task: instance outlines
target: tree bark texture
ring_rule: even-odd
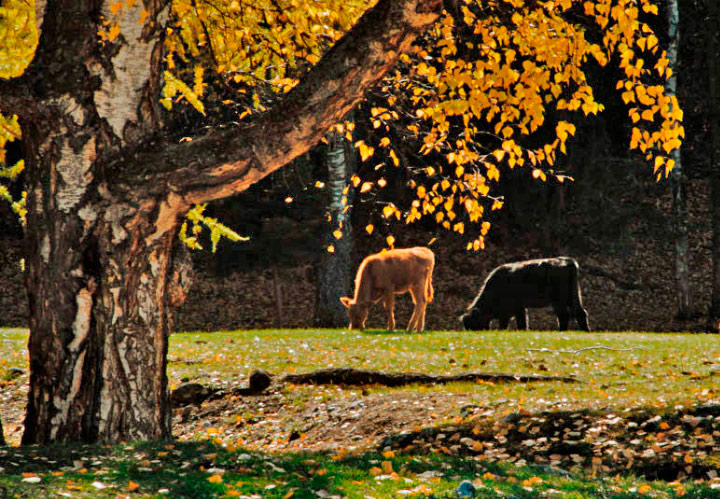
[[[674,243],[674,254],[677,306],[676,316],[681,319],[687,319],[690,315],[690,292],[687,214],[687,208],[685,178],[680,150],[676,148],[671,155],[676,164],[671,173],[671,178],[673,194],[673,206],[672,227]],[[667,4],[668,14],[668,32],[669,44],[667,55],[673,73],[666,83],[666,90],[668,95],[676,95],[677,87],[677,79],[679,63],[678,58],[679,34],[679,9],[677,0],[668,0]]]
[[[710,120],[711,152],[711,222],[713,231],[712,244],[712,258],[713,264],[711,297],[708,318],[708,329],[717,332],[720,319],[720,99],[720,49],[720,41],[718,37],[717,26],[720,21],[720,6],[715,0],[706,0],[708,19],[705,25],[705,38],[708,55],[706,59],[708,67],[708,101]]]
[[[343,190],[348,186],[353,173],[352,160],[342,134],[336,132],[328,133],[327,163],[328,173],[327,187],[329,196],[328,208],[330,221],[329,225],[330,229],[325,246],[334,246],[334,252],[323,251],[321,257],[318,282],[318,294],[315,323],[321,327],[342,327],[348,324],[346,309],[338,298],[350,295],[351,269],[352,230],[350,222],[350,212],[342,202],[344,197]],[[342,237],[338,240],[333,233],[339,229]]]
[[[188,261],[177,257],[176,235],[180,218],[194,203],[218,199],[243,190],[310,148],[361,99],[365,88],[377,83],[421,31],[437,18],[442,3],[437,0],[380,0],[277,107],[245,125],[210,133],[194,141],[175,145],[164,140],[158,96],[162,85],[163,31],[170,7],[165,0],[149,0],[125,5],[120,21],[121,35],[103,44],[96,33],[103,30],[100,14],[110,20],[112,0],[52,0],[37,3],[41,37],[34,61],[22,77],[0,82],[0,110],[18,114],[22,129],[28,194],[26,278],[30,311],[30,384],[23,442],[43,444],[60,441],[110,442],[169,438],[171,410],[166,372],[169,325],[173,308],[183,301],[187,284]]]

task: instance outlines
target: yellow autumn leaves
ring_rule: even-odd
[[[20,76],[33,58],[38,41],[34,4],[25,0],[7,0],[0,3],[0,78],[10,78]]]
[[[428,216],[447,230],[471,235],[470,248],[482,249],[484,232],[468,225],[482,222],[488,211],[502,207],[503,199],[492,195],[492,185],[500,179],[503,168],[530,167],[529,174],[543,182],[557,175],[558,154],[566,153],[567,142],[577,132],[573,121],[603,111],[603,104],[597,101],[584,69],[592,62],[603,66],[614,60],[623,73],[616,87],[629,110],[630,148],[641,152],[658,176],[667,175],[674,165],[668,154],[679,147],[684,136],[682,111],[675,97],[665,93],[664,81],[672,75],[669,59],[647,21],[659,11],[649,0],[466,0],[459,2],[458,16],[444,15],[424,39],[401,57],[401,67],[381,84],[385,102],[373,101],[368,119],[374,137],[353,141],[362,161],[377,161],[376,169],[399,166],[413,170],[410,186],[416,197],[406,206],[384,205],[382,217],[411,223]],[[237,91],[237,101],[247,105],[239,119],[263,109],[274,93],[288,92],[331,45],[341,38],[368,7],[367,2],[320,0],[261,0],[249,3],[173,0],[172,15],[177,21],[166,32],[167,69],[161,102],[167,107],[183,99],[203,114],[206,75],[215,74]],[[20,75],[31,58],[37,44],[34,11],[26,1],[9,0],[0,7],[0,17],[9,21],[0,25],[0,76]],[[114,43],[120,34],[117,20],[135,7],[141,24],[149,15],[140,11],[136,0],[118,0],[109,5],[109,15],[101,38]],[[407,165],[398,134],[389,130],[401,130],[415,141],[423,158]],[[386,184],[384,178],[352,181],[362,195]],[[339,132],[352,141],[352,128],[342,123]]]
[[[416,172],[409,184],[416,196],[407,207],[383,206],[383,217],[413,222],[430,215],[443,228],[462,234],[468,230],[467,224],[481,221],[487,209],[499,209],[505,200],[491,195],[492,184],[500,179],[501,169],[530,166],[530,176],[544,182],[552,177],[561,183],[570,178],[555,171],[559,154],[566,154],[567,141],[577,132],[573,120],[603,111],[604,107],[596,98],[584,71],[591,62],[604,66],[614,59],[623,73],[616,86],[628,108],[628,121],[632,126],[629,147],[642,153],[658,175],[668,173],[675,163],[667,156],[680,146],[683,137],[682,112],[675,97],[666,94],[663,82],[672,74],[666,52],[660,49],[658,39],[646,22],[659,11],[649,0],[553,0],[529,4],[521,0],[468,0],[460,4],[461,16],[446,15],[437,23],[431,35],[401,58],[404,67],[386,80],[383,89],[389,95],[387,107],[374,102],[371,112],[372,128],[382,131],[401,126],[416,138],[427,165],[404,165]],[[378,145],[398,165],[387,133],[376,143],[367,140],[355,142],[363,162],[379,155]],[[486,231],[479,230],[467,248],[482,249]],[[594,28],[575,22],[580,12],[596,25],[594,38],[588,35]],[[544,137],[546,142],[530,147],[524,137]],[[402,108],[401,119],[392,112]],[[364,185],[360,192],[367,192],[373,187]],[[509,8],[514,9],[509,21],[506,15]],[[554,135],[546,133],[554,125]]]
[[[269,90],[284,94],[297,84],[297,67],[314,65],[327,49],[345,33],[367,7],[367,3],[354,0],[338,3],[331,0],[260,0],[247,3],[236,0],[225,2],[210,2],[203,0],[173,0],[172,15],[178,21],[167,33],[166,42],[168,69],[175,72],[175,78],[187,81],[185,66],[188,61],[202,60],[204,65],[216,72],[227,82],[238,88],[239,99],[244,95],[250,97],[246,115],[263,108],[261,93]],[[175,60],[183,60],[183,65],[175,64]]]

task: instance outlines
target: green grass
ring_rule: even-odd
[[[649,482],[631,476],[606,478],[561,473],[551,467],[529,466],[519,467],[451,457],[442,455],[422,456],[367,453],[351,455],[294,453],[276,454],[249,453],[241,449],[229,449],[203,443],[142,443],[109,447],[91,446],[57,446],[45,448],[12,448],[0,451],[0,465],[6,468],[0,475],[0,493],[4,497],[56,497],[61,494],[70,497],[104,498],[125,497],[173,497],[204,498],[250,496],[273,498],[309,498],[337,496],[354,498],[424,497],[431,494],[439,498],[453,498],[461,480],[471,480],[478,489],[477,497],[485,499],[501,497],[528,498],[555,497],[572,499],[595,498],[634,498],[645,497],[668,498],[720,498],[720,489],[714,490],[705,484]],[[37,483],[22,482],[33,478]]]
[[[578,377],[584,383],[572,384],[545,383],[523,384],[462,383],[439,387],[412,387],[404,389],[422,392],[427,389],[470,394],[480,403],[490,405],[504,411],[614,407],[663,406],[717,400],[720,377],[720,336],[688,334],[544,332],[428,332],[421,334],[382,331],[306,330],[250,330],[245,331],[202,333],[203,332],[172,334],[168,356],[170,384],[172,388],[185,379],[194,379],[211,384],[229,383],[244,378],[255,368],[262,368],[274,374],[300,373],[326,367],[347,367],[446,374],[474,371],[529,373]],[[11,366],[27,368],[27,331],[19,329],[0,330],[0,370]],[[634,349],[626,351],[595,349],[573,354],[528,349],[575,350],[599,345],[620,349]],[[293,395],[296,404],[301,404],[306,395],[301,391]],[[326,397],[335,397],[335,392],[325,391]]]
[[[252,331],[177,334],[172,336],[170,347],[170,376],[174,383],[183,378],[193,378],[202,372],[222,380],[246,376],[254,367],[278,374],[305,372],[324,367],[351,367],[397,371],[419,371],[438,374],[452,374],[467,371],[481,371],[576,376],[585,383],[560,386],[554,383],[498,385],[486,384],[456,384],[441,389],[458,392],[481,393],[488,403],[511,399],[515,411],[521,407],[531,411],[559,405],[566,407],[617,407],[685,403],[690,399],[707,401],[717,395],[717,385],[720,378],[720,336],[688,334],[539,332],[429,332],[421,334],[389,333],[384,331],[300,330],[258,330]],[[530,349],[574,350],[599,345],[620,349],[634,349],[626,351],[595,349],[575,354],[527,350]],[[182,361],[198,361],[186,365]]]
[[[171,388],[187,378],[215,386],[235,384],[257,367],[279,375],[305,372],[326,367],[346,367],[445,374],[476,371],[575,376],[583,383],[459,383],[441,386],[414,386],[399,388],[368,387],[364,390],[333,387],[284,387],[281,393],[289,420],[308,403],[365,397],[366,403],[386,394],[432,395],[441,392],[493,410],[496,418],[512,413],[581,409],[667,408],[717,402],[720,373],[720,336],[690,334],[538,332],[428,332],[421,334],[380,331],[306,330],[258,330],[248,331],[173,334],[168,355]],[[632,476],[632,468],[619,477],[592,477],[577,469],[570,478],[540,468],[490,463],[440,454],[383,456],[360,449],[346,456],[326,454],[233,449],[234,440],[222,440],[208,428],[206,433],[199,431],[194,442],[175,442],[170,449],[159,443],[108,447],[0,448],[0,497],[48,497],[67,492],[73,497],[114,497],[125,494],[135,497],[218,497],[238,495],[270,497],[317,497],[318,490],[347,497],[450,496],[463,478],[476,482],[480,498],[501,497],[531,498],[538,497],[588,498],[675,497],[720,498],[720,490],[709,489],[709,484],[650,482]],[[0,396],[18,389],[20,381],[3,378],[9,367],[27,368],[27,331],[20,329],[0,329]],[[459,407],[439,414],[428,425],[443,425],[459,417]],[[36,484],[22,482],[22,473],[36,473],[42,481]],[[212,467],[224,470],[220,483],[210,482]],[[426,480],[419,477],[425,471],[441,471],[443,476]],[[603,346],[621,350],[593,349],[575,353],[561,351]],[[389,469],[382,471],[384,461],[391,461],[393,476],[381,478]],[[239,413],[225,418],[250,420],[254,414]],[[107,488],[95,489],[93,481]]]

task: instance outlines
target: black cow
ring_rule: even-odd
[[[489,329],[490,320],[497,317],[501,329],[507,328],[511,317],[515,316],[518,329],[528,329],[528,322],[526,309],[552,306],[558,318],[559,330],[567,330],[571,316],[575,318],[580,328],[589,332],[587,311],[583,307],[578,279],[579,265],[575,259],[567,257],[530,260],[505,264],[496,268],[489,274],[477,296],[464,315],[460,318],[466,330],[476,330]]]

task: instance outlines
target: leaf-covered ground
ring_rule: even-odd
[[[720,490],[709,483],[651,482],[630,476],[601,477],[568,473],[550,466],[530,465],[521,466],[459,458],[442,454],[419,456],[388,451],[381,453],[262,453],[218,445],[207,441],[106,446],[67,446],[44,448],[0,448],[0,496],[5,497],[75,497],[90,498],[181,497],[197,499],[222,497],[263,498],[367,498],[414,497],[456,498],[455,490],[464,479],[472,482],[480,499],[507,497],[521,499],[556,497],[577,499],[592,498],[625,499],[646,497],[665,498],[720,498]]]
[[[716,497],[720,491],[720,414],[717,375],[720,371],[720,337],[712,335],[628,333],[491,332],[483,333],[436,332],[410,334],[369,331],[362,333],[337,330],[285,331],[265,330],[172,335],[169,368],[172,387],[189,380],[227,389],[245,385],[250,371],[260,367],[277,376],[271,390],[260,396],[222,398],[175,410],[174,431],[179,440],[169,449],[138,450],[134,445],[101,450],[112,456],[112,465],[104,464],[111,486],[94,474],[85,477],[87,487],[96,479],[110,488],[109,495],[130,493],[129,483],[140,484],[134,493],[168,489],[170,494],[192,496],[186,487],[202,487],[196,497],[229,494],[287,497],[350,496],[392,497],[402,495],[449,494],[462,478],[476,482],[482,497],[599,497],[674,496]],[[309,371],[325,367],[349,367],[444,374],[478,371],[575,376],[583,383],[456,383],[435,386],[383,387],[296,386],[278,382],[281,375]],[[17,375],[10,368],[27,369],[25,330],[0,330],[0,411],[9,443],[19,442],[28,373]],[[63,466],[46,466],[39,484],[19,481],[34,470],[19,462],[16,448],[8,448],[0,463],[6,473],[12,470],[22,493],[31,495],[32,485],[71,482],[78,474],[76,458]],[[159,468],[180,474],[156,484],[141,469]],[[230,449],[226,460],[202,458],[203,454],[221,454]],[[91,449],[83,462],[104,461]],[[276,476],[273,466],[284,469],[284,476]]]

